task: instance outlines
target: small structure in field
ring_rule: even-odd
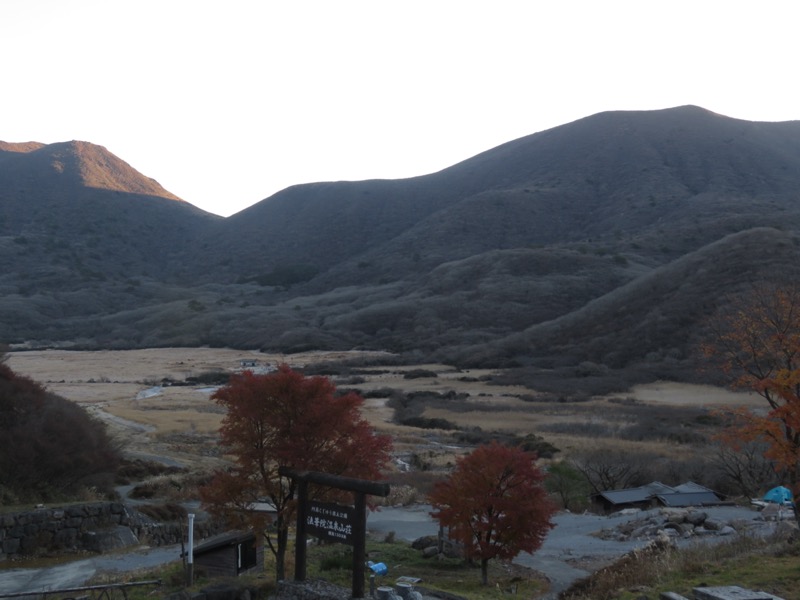
[[[675,507],[706,506],[719,505],[725,503],[718,494],[707,488],[693,482],[688,482],[675,487],[671,487],[659,482],[653,482],[646,485],[634,488],[604,491],[592,496],[592,501],[602,512],[609,513],[631,508],[635,508],[644,510],[658,506]]]
[[[193,553],[195,566],[202,569],[210,576],[230,577],[263,570],[264,562],[264,546],[257,543],[256,533],[252,531],[245,532],[231,532],[212,537],[203,543],[195,547]]]
[[[657,482],[654,482],[640,487],[614,490],[609,490],[601,492],[592,496],[592,503],[599,507],[603,512],[608,513],[630,508],[645,509],[652,508],[655,504],[657,495],[673,492],[673,488]]]

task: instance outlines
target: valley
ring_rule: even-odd
[[[645,452],[650,456],[687,461],[704,443],[706,411],[728,405],[758,405],[759,397],[709,386],[659,382],[635,386],[629,392],[596,397],[578,402],[552,400],[552,396],[518,385],[497,385],[492,381],[503,371],[489,369],[463,370],[443,364],[398,365],[395,357],[386,352],[310,352],[288,355],[211,348],[155,348],[123,351],[82,351],[48,350],[8,353],[7,364],[16,372],[42,383],[49,390],[79,404],[106,423],[129,457],[147,458],[201,472],[217,468],[225,463],[215,440],[223,411],[210,399],[215,386],[202,380],[220,373],[229,374],[248,368],[258,372],[284,362],[297,369],[330,373],[338,389],[352,389],[365,396],[363,414],[378,431],[392,436],[399,470],[411,461],[425,478],[452,463],[456,455],[493,436],[521,440],[532,434],[556,448],[555,459],[567,459],[602,447],[627,452]],[[420,397],[420,406],[406,401],[404,411],[411,411],[426,427],[411,426],[398,421],[392,399]],[[398,482],[419,483],[413,473],[397,473]],[[642,430],[634,436],[624,433],[635,428]],[[685,443],[676,443],[682,430]],[[448,423],[448,427],[429,426]]]
[[[371,532],[378,536],[396,531],[400,539],[436,530],[425,511],[425,490],[461,455],[488,438],[528,440],[532,434],[558,450],[540,461],[545,466],[559,460],[575,460],[611,449],[613,455],[640,455],[649,461],[672,464],[673,476],[688,477],[694,454],[708,452],[707,428],[701,425],[709,411],[727,406],[758,406],[756,397],[709,386],[659,381],[634,387],[624,394],[600,396],[583,401],[559,401],[523,386],[493,384],[503,371],[490,369],[463,370],[440,363],[397,364],[397,357],[385,352],[310,352],[288,355],[210,348],[155,348],[123,351],[81,351],[47,350],[8,353],[6,362],[16,373],[36,379],[50,391],[76,402],[107,424],[128,459],[161,465],[165,472],[124,487],[126,495],[136,488],[149,491],[142,499],[125,498],[138,505],[160,502],[197,506],[196,483],[211,471],[227,464],[217,445],[217,431],[223,414],[210,397],[217,386],[205,380],[247,369],[264,372],[283,362],[297,369],[330,375],[340,389],[353,389],[365,396],[363,414],[378,431],[393,436],[395,461],[386,476],[394,488],[385,507],[369,519]],[[549,599],[581,578],[614,562],[627,551],[645,545],[648,540],[600,540],[597,531],[623,525],[636,516],[622,513],[612,516],[562,511],[555,517],[556,528],[538,553],[521,555],[516,562],[549,579]],[[426,402],[418,413],[423,423],[450,423],[449,428],[416,427],[398,422],[398,411],[407,413],[414,397]],[[719,507],[714,514],[723,519],[756,525],[757,513],[748,507]],[[652,419],[656,425],[641,439],[625,435],[625,427],[644,427]],[[676,442],[675,425],[695,434]],[[175,550],[167,548],[158,555],[164,561],[172,560]]]

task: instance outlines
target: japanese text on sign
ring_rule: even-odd
[[[308,533],[322,539],[353,545],[352,539],[354,516],[352,507],[328,503],[315,502],[311,501],[309,507],[306,522]]]

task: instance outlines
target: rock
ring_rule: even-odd
[[[671,539],[672,538],[676,538],[681,536],[681,532],[671,528],[667,529],[659,530],[658,535],[659,537],[666,536]]]
[[[686,518],[687,511],[680,509],[663,509],[662,514],[666,516],[667,522],[680,523],[684,522]]]
[[[630,538],[636,539],[640,539],[652,536],[654,532],[654,528],[650,525],[646,525],[638,528],[630,532]]]
[[[724,525],[717,533],[717,535],[723,536],[736,534],[736,530],[732,527],[729,525]]]
[[[708,517],[707,513],[700,511],[692,511],[687,514],[685,518],[686,522],[690,523],[696,527],[701,525],[705,522]]]
[[[687,523],[677,523],[669,521],[663,525],[664,530],[675,531],[677,535],[682,536],[687,534],[691,534],[694,528],[691,524]]]
[[[418,550],[422,550],[430,546],[436,546],[438,543],[438,537],[430,535],[418,538],[411,543],[411,548]]]

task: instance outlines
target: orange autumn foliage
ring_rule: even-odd
[[[796,497],[800,492],[798,466],[800,459],[800,287],[793,285],[762,285],[734,301],[726,312],[719,314],[712,323],[713,339],[703,347],[704,354],[726,372],[735,386],[749,389],[759,394],[765,401],[765,407],[759,411],[741,407],[725,410],[725,416],[730,418],[730,426],[719,438],[734,447],[753,441],[766,442],[767,450],[765,454],[785,476]]]

